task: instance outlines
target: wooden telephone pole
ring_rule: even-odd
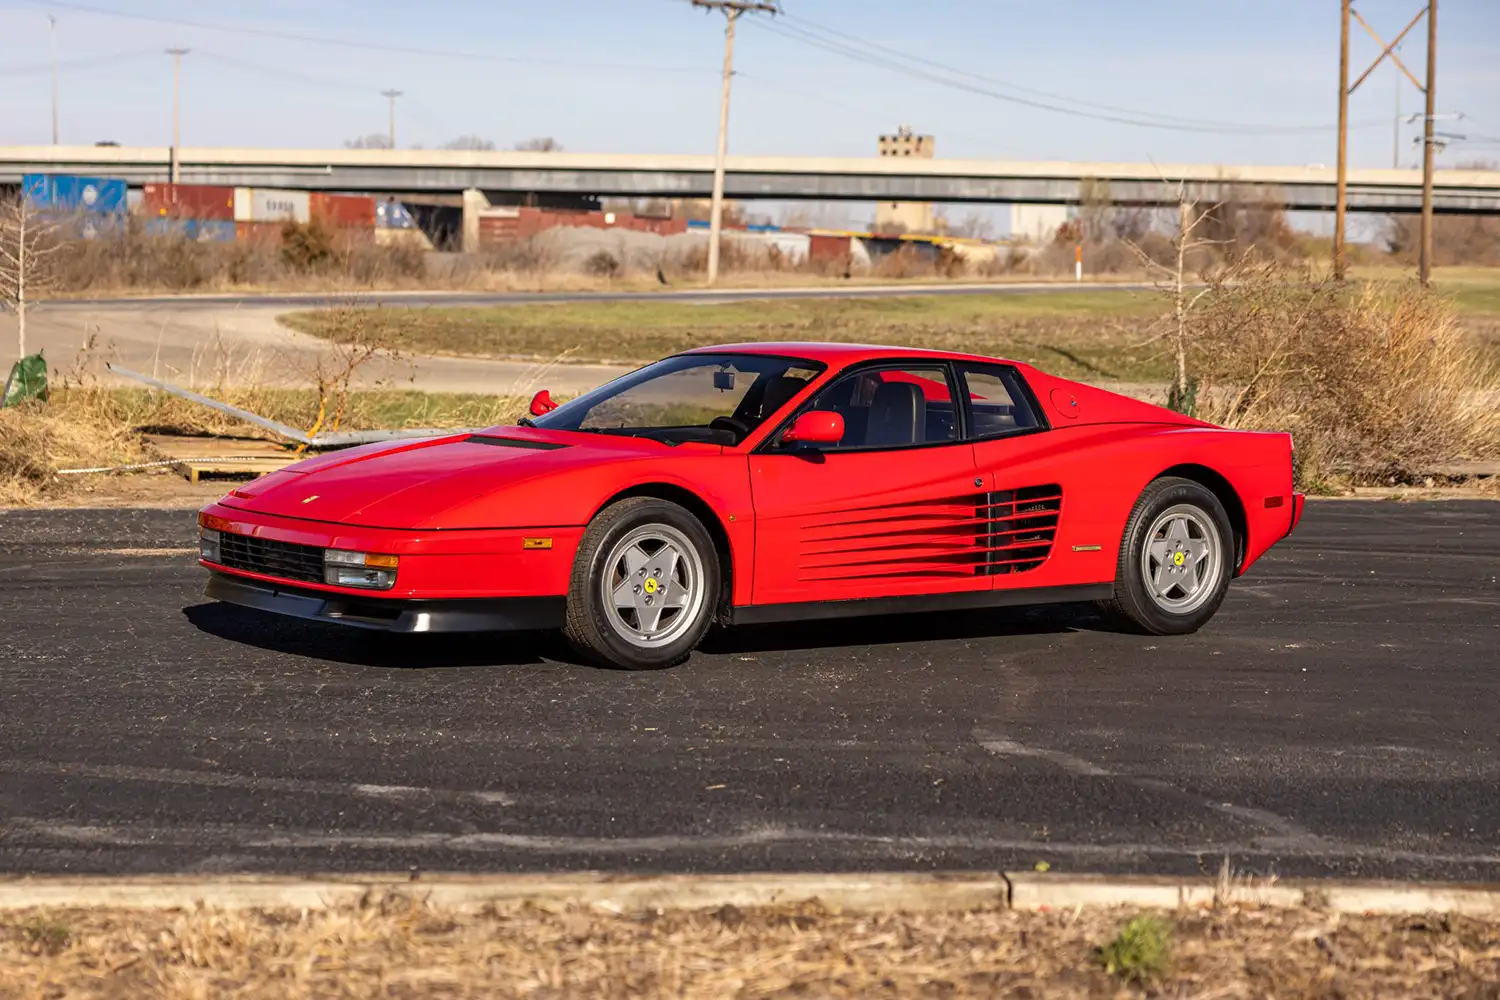
[[[762,0],[692,0],[694,7],[722,10],[726,17],[725,44],[720,112],[711,203],[710,234],[706,279],[709,286],[716,283],[719,269],[725,166],[727,151],[727,131],[733,70],[733,50],[736,20],[745,11],[759,11],[775,14],[780,11],[775,3]]]
[[[1413,85],[1426,96],[1426,117],[1419,275],[1424,284],[1429,283],[1432,238],[1433,126],[1435,111],[1436,21],[1437,0],[1432,0],[1412,18],[1400,33],[1388,45],[1351,5],[1351,0],[1342,0],[1338,130],[1336,215],[1333,255],[1334,276],[1343,279],[1345,272],[1345,255],[1347,200],[1347,143],[1349,98],[1388,56]],[[1425,14],[1428,20],[1428,47],[1425,87],[1406,66],[1395,50]],[[1351,15],[1382,48],[1381,53],[1353,84],[1349,85],[1349,34]]]

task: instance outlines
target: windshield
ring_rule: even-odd
[[[668,358],[613,381],[579,397],[532,421],[535,427],[645,437],[673,444],[691,441],[732,446],[738,444],[820,374],[826,366],[809,360],[760,355],[722,354],[690,354]]]

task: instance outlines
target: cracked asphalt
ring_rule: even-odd
[[[1009,869],[1178,873],[1216,872],[1225,858],[1246,873],[1500,880],[1500,503],[1323,501],[1312,503],[1300,529],[1234,586],[1219,616],[1197,636],[1161,639],[1107,633],[1085,608],[1069,607],[790,625],[716,634],[686,667],[637,675],[580,667],[551,636],[389,637],[279,619],[204,601],[191,512],[150,510],[0,511],[0,871],[76,873],[596,869],[642,871]]]

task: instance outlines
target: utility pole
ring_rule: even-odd
[[[389,148],[394,150],[396,146],[395,100],[404,94],[400,90],[389,89],[381,92],[388,100],[388,136]]]
[[[1351,5],[1351,0],[1341,0],[1341,31],[1339,112],[1337,145],[1338,149],[1336,212],[1333,257],[1333,267],[1335,278],[1344,278],[1347,201],[1347,159],[1348,99],[1380,64],[1388,57],[1417,88],[1428,92],[1431,108],[1432,66],[1432,49],[1435,45],[1434,16],[1429,16],[1429,47],[1428,86],[1424,88],[1402,62],[1395,50],[1423,15],[1435,15],[1435,0],[1416,14],[1398,36],[1387,44]],[[1351,15],[1382,48],[1381,53],[1351,86],[1349,82],[1349,32]]]
[[[181,57],[189,52],[189,48],[170,48],[165,51],[173,57],[173,131],[169,175],[171,183],[176,184],[180,182],[180,73]]]
[[[49,43],[51,62],[51,123],[52,145],[59,145],[58,85],[58,77],[56,35],[57,18],[48,14],[48,19],[50,24]]]
[[[1393,150],[1392,169],[1399,169],[1400,161],[1400,133],[1401,111],[1401,76],[1397,72],[1394,76],[1394,98],[1393,141]]]
[[[1430,284],[1433,250],[1433,204],[1434,138],[1437,30],[1437,0],[1429,0],[1428,13],[1428,40],[1425,95],[1426,100],[1424,129],[1423,186],[1420,233],[1419,280],[1424,286]]]
[[[726,17],[725,41],[720,112],[711,203],[710,236],[706,279],[709,286],[716,283],[719,269],[724,191],[725,164],[727,155],[727,133],[733,65],[733,50],[736,21],[741,14],[747,11],[758,11],[776,14],[779,10],[775,3],[758,0],[691,0],[696,8],[722,10]]]
[[[1348,114],[1350,92],[1349,83],[1349,45],[1351,0],[1342,0],[1341,10],[1338,115],[1335,224],[1333,252],[1333,274],[1336,279],[1341,280],[1345,277],[1345,254],[1347,199],[1347,148]]]

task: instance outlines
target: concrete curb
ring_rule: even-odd
[[[1281,880],[1234,878],[1226,885],[1214,879],[1182,879],[1148,876],[1126,877],[1057,874],[1013,873],[1006,875],[1011,887],[1010,906],[1018,910],[1069,909],[1079,906],[1128,906],[1150,908],[1202,907],[1222,899],[1239,904],[1286,908],[1305,907],[1343,913],[1405,914],[1439,912],[1479,917],[1500,917],[1500,885],[1333,880]]]
[[[268,876],[175,876],[99,878],[75,877],[25,877],[0,879],[0,911],[39,907],[63,908],[108,907],[132,909],[190,908],[200,904],[223,909],[270,908],[316,909],[356,903],[370,892],[408,894],[445,908],[470,911],[489,905],[587,905],[624,911],[651,908],[692,909],[733,905],[742,907],[797,903],[816,899],[829,906],[853,910],[895,909],[950,912],[1007,905],[1009,885],[1003,876],[991,873],[916,874],[880,873],[868,875],[795,874],[620,876],[593,874],[523,875],[424,875],[415,880],[402,875],[280,877]]]
[[[523,875],[431,875],[415,879],[402,875],[280,877],[276,876],[0,877],[0,911],[42,908],[184,909],[201,905],[222,909],[319,909],[355,904],[371,893],[403,893],[444,908],[473,911],[489,905],[586,905],[619,912],[651,908],[695,909],[732,905],[743,907],[818,901],[839,909],[950,912],[1007,906],[1028,911],[1120,906],[1163,909],[1207,906],[1219,901],[1284,908],[1307,907],[1342,913],[1401,914],[1439,912],[1500,919],[1500,886],[1323,880],[1265,881],[1236,879],[1226,886],[1214,880],[1026,873],[963,873],[783,874],[624,876],[593,874]]]

